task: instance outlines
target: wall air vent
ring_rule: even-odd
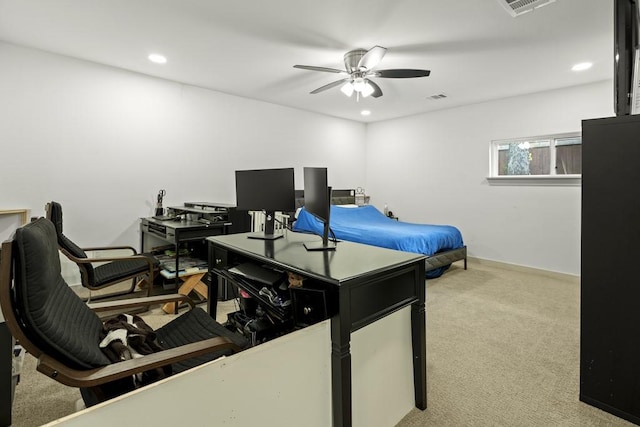
[[[499,3],[514,17],[518,16],[531,11],[540,7],[547,5],[556,1],[557,0],[498,0]]]

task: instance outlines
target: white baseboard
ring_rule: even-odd
[[[468,257],[469,263],[474,263],[501,268],[513,271],[517,271],[532,274],[542,275],[547,277],[579,283],[580,279],[580,276],[571,274],[558,272],[520,265],[474,257]]]

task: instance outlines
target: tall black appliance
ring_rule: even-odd
[[[581,311],[580,400],[640,425],[640,270],[637,265],[640,260],[640,151],[640,115],[628,115],[615,117],[582,121],[582,200]]]

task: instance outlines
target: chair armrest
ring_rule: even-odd
[[[68,258],[75,263],[86,264],[103,262],[112,261],[118,261],[133,260],[137,259],[144,260],[149,264],[149,268],[152,269],[154,268],[154,263],[152,259],[144,255],[113,256],[109,257],[91,258],[78,258],[67,252],[63,251]]]
[[[163,304],[169,302],[184,303],[188,303],[192,309],[195,305],[193,300],[187,296],[179,294],[169,294],[147,297],[141,297],[93,303],[88,304],[89,308],[96,312],[112,311],[113,310],[140,307],[159,304]]]
[[[89,370],[81,370],[71,369],[45,354],[41,355],[38,359],[37,370],[63,384],[74,387],[94,387],[115,380],[128,377],[134,374],[161,367],[183,360],[207,354],[216,351],[229,349],[236,353],[242,349],[225,337],[217,337],[147,355],[137,358],[115,363],[102,367]]]
[[[130,250],[134,255],[138,255],[136,249],[130,246],[111,246],[109,247],[91,247],[81,248],[85,251],[97,251],[116,250]]]

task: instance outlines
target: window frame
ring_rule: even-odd
[[[582,145],[582,137],[581,132],[568,132],[555,134],[541,135],[530,137],[512,138],[496,140],[491,140],[489,151],[489,174],[486,179],[490,185],[525,185],[562,186],[577,186],[581,185],[581,174],[556,174],[555,166],[556,158],[556,141],[560,139],[573,138],[579,137]],[[529,142],[540,140],[549,140],[550,174],[546,175],[498,175],[499,159],[499,152],[498,148],[500,145]]]

